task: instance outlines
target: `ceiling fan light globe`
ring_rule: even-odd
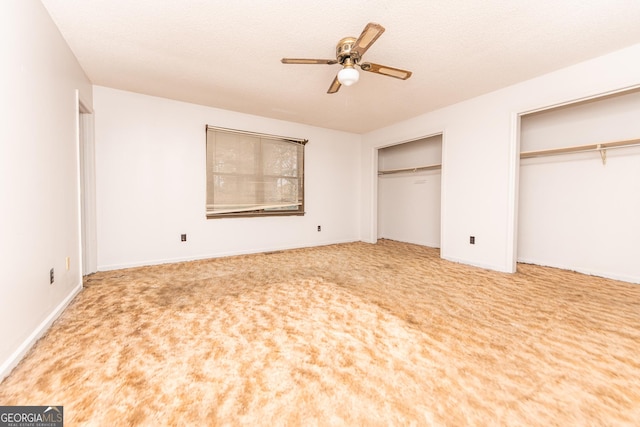
[[[356,69],[352,67],[347,66],[340,70],[337,76],[338,80],[342,85],[346,86],[350,86],[356,83],[359,79],[359,74]]]

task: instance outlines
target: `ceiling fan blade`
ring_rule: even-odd
[[[408,79],[412,74],[412,72],[405,70],[373,63],[366,62],[359,65],[363,71],[366,71],[384,75],[404,80]]]
[[[361,58],[364,54],[369,48],[378,38],[385,30],[380,24],[374,23],[368,23],[354,44],[351,50],[352,54],[355,52]]]
[[[341,86],[341,83],[338,81],[337,74],[327,92],[329,94],[337,93]]]
[[[338,63],[338,60],[321,59],[317,59],[295,58],[282,58],[281,61],[284,64],[321,64],[332,65]]]

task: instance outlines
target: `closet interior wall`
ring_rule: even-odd
[[[441,172],[440,167],[442,156],[442,134],[428,137],[383,148],[378,150],[378,237],[433,247],[440,248],[441,218]]]
[[[572,270],[636,283],[640,283],[640,194],[640,146],[629,146],[606,150],[603,157],[599,151],[569,153],[520,159],[517,261]],[[521,116],[520,153],[536,151],[640,139],[640,89]]]

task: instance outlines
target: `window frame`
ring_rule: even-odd
[[[305,216],[305,172],[305,147],[308,142],[308,139],[302,139],[233,129],[207,125],[205,126],[206,140],[206,177],[205,200],[205,211],[207,219],[233,218],[292,216]],[[300,147],[296,157],[298,174],[295,178],[298,184],[297,199],[298,210],[272,210],[265,208],[244,211],[214,212],[210,207],[210,200],[213,196],[213,189],[209,189],[213,184],[215,176],[242,176],[240,173],[215,172],[215,153],[211,153],[209,137],[210,132],[234,135],[242,135],[260,139],[259,159],[255,162],[262,164],[263,156],[262,145],[264,140],[278,141],[293,144]],[[285,175],[271,175],[265,174],[263,169],[255,170],[253,176],[269,176],[276,179],[289,179],[293,177]]]

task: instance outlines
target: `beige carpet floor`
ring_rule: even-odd
[[[0,405],[64,405],[65,425],[127,426],[244,425],[336,425],[559,426],[640,425],[640,286],[539,266],[519,265],[517,274],[504,274],[443,261],[436,249],[384,240],[375,245],[356,243],[96,273],[86,278],[85,288],[0,387]]]

